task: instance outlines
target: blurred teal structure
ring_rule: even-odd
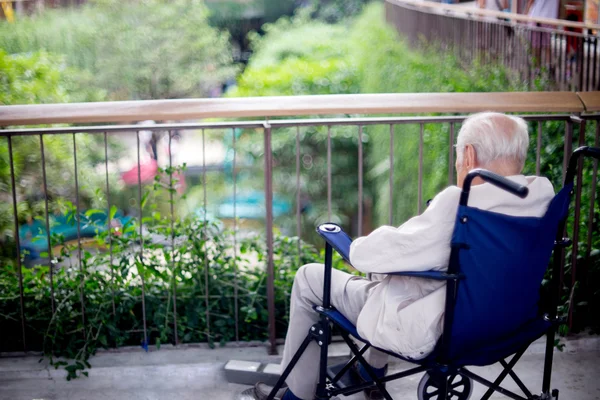
[[[50,236],[57,235],[61,236],[65,243],[81,238],[91,238],[107,230],[107,214],[104,212],[97,212],[86,216],[86,212],[80,212],[79,225],[79,235],[78,230],[77,221],[74,215],[64,215],[50,216]],[[38,219],[34,219],[28,223],[21,225],[19,229],[20,248],[22,253],[25,252],[25,258],[30,261],[42,258],[41,254],[48,251],[48,236],[45,221]],[[117,211],[113,219],[114,228],[121,228],[131,221],[132,217],[123,215],[122,211]]]

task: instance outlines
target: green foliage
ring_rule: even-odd
[[[210,90],[219,87],[225,80],[234,76],[236,69],[232,65],[232,56],[227,35],[209,26],[207,9],[201,0],[178,0],[169,2],[150,0],[143,3],[113,0],[99,0],[88,5],[75,9],[48,10],[42,14],[22,19],[12,24],[0,22],[0,47],[11,53],[18,53],[41,50],[64,55],[68,65],[89,71],[92,75],[91,83],[108,91],[111,99],[140,99],[197,97],[209,95]]]
[[[252,45],[254,52],[247,68],[239,79],[237,88],[229,94],[233,97],[254,96],[356,93],[360,90],[354,68],[347,56],[352,44],[347,39],[348,32],[347,27],[339,25],[329,25],[322,22],[309,20],[307,13],[301,13],[293,18],[282,17],[276,23],[263,25],[265,36],[251,35]]]
[[[9,55],[0,49],[0,104],[8,105],[21,104],[58,103],[72,101],[94,101],[103,99],[103,93],[89,85],[88,75],[66,65],[63,58],[43,52]],[[18,136],[12,138],[16,191],[20,222],[31,221],[44,215],[45,211],[40,138],[36,136]],[[50,201],[50,212],[60,212],[62,208],[60,198],[75,199],[74,176],[73,141],[72,135],[45,135],[44,140],[45,163],[48,186],[48,197]],[[103,148],[103,137],[91,135],[79,135],[77,142],[80,194],[82,201],[94,205],[92,199],[98,197],[96,191],[91,187],[103,187],[104,178],[93,170],[96,165],[104,161],[104,155],[97,150]],[[10,158],[7,138],[1,138],[0,143],[0,240],[4,251],[14,248],[8,245],[14,235],[13,230],[12,191],[10,179]],[[119,156],[119,146],[112,146],[111,157],[115,158]]]
[[[96,250],[83,249],[81,264],[77,260],[77,249],[57,236],[53,237],[53,244],[61,249],[56,255],[52,286],[48,267],[23,268],[24,304],[28,349],[42,350],[56,367],[65,367],[68,379],[75,378],[89,366],[87,360],[99,348],[144,344],[143,314],[145,310],[148,344],[158,345],[175,342],[175,315],[179,343],[207,342],[211,345],[236,340],[265,340],[268,336],[268,317],[266,297],[266,251],[264,238],[260,236],[240,238],[234,243],[234,232],[222,229],[218,224],[204,221],[196,216],[174,217],[158,211],[157,199],[167,197],[175,190],[176,179],[171,178],[180,168],[159,171],[161,178],[145,194],[142,237],[140,233],[140,219],[133,219],[120,230],[100,233],[95,238]],[[290,292],[296,269],[302,264],[319,260],[322,256],[312,247],[293,238],[276,235],[274,242],[275,288],[278,334],[283,335],[287,326]],[[3,328],[2,352],[22,349],[18,276],[13,264],[4,262],[0,275],[0,322]],[[51,286],[55,297],[55,313],[51,306]],[[143,249],[139,246],[143,238]]]
[[[465,66],[448,51],[441,51],[433,46],[420,51],[413,50],[399,38],[394,28],[383,23],[383,8],[377,3],[366,8],[364,13],[356,20],[351,40],[355,47],[354,58],[361,81],[361,93],[473,92],[502,91],[518,90],[522,88],[509,72],[499,66],[484,66],[477,63]],[[394,224],[400,224],[417,212],[418,153],[420,125],[400,125],[395,127],[394,154],[394,186],[396,192],[393,198]],[[424,152],[423,157],[423,201],[431,198],[448,184],[449,124],[426,124],[423,129]],[[369,127],[367,131],[371,138],[370,156],[374,163],[370,173],[376,189],[376,225],[387,223],[389,216],[389,127]],[[424,209],[425,204],[421,204],[420,210]],[[457,125],[455,135],[461,126]]]
[[[271,22],[283,15],[292,13],[295,7],[295,0],[247,0],[243,1],[235,0],[208,0],[206,4],[211,13],[210,19],[215,25],[236,29],[235,24],[239,25],[241,21],[253,19],[259,19],[264,22]]]
[[[67,66],[64,57],[53,55],[43,51],[37,52],[11,55],[0,48],[0,105],[29,104],[98,101],[103,100],[103,93],[89,86],[90,75],[86,73]]]
[[[292,18],[283,18],[264,27],[265,35],[252,37],[254,53],[247,68],[238,80],[238,87],[229,95],[242,96],[376,93],[457,92],[500,91],[520,89],[519,85],[507,71],[499,66],[465,66],[451,56],[434,48],[424,51],[412,50],[385,21],[383,5],[376,3],[367,6],[359,16],[346,22],[333,25],[311,19],[308,12],[301,12]],[[358,181],[355,173],[358,169],[358,128],[335,127],[331,129],[333,154],[332,161],[333,191],[332,219],[349,227],[356,218]],[[389,126],[366,126],[363,133],[365,184],[365,209],[374,202],[373,227],[389,221]],[[395,126],[394,155],[394,186],[397,191],[393,199],[394,224],[399,224],[417,212],[418,152],[420,129],[418,125]],[[301,191],[313,207],[305,219],[306,227],[329,218],[326,212],[327,187],[326,154],[327,128],[307,128],[302,134],[301,146],[302,164]],[[423,164],[423,200],[433,197],[448,181],[448,167],[447,163],[449,126],[437,124],[424,125],[423,140],[425,150]],[[295,182],[288,177],[295,172],[295,130],[287,130],[274,136],[274,159],[277,164],[275,179],[281,172],[281,193],[295,192]],[[352,171],[353,177],[343,175],[342,171]],[[399,188],[412,188],[399,194]]]
[[[312,0],[313,16],[319,19],[321,19],[330,23],[335,23],[357,14],[362,10],[365,4],[370,2],[370,0]]]
[[[253,36],[254,54],[247,68],[239,79],[237,88],[231,92],[229,96],[254,96],[356,93],[360,90],[355,68],[346,56],[350,48],[346,27],[330,25],[317,21],[311,21],[306,13],[302,13],[291,19],[282,18],[275,23],[265,25],[266,36]],[[356,191],[358,180],[357,146],[358,142],[357,128],[337,127],[331,129],[332,148],[335,161],[331,172],[335,180],[335,189],[332,193],[332,217],[328,217],[327,200],[327,172],[326,167],[327,127],[311,127],[300,130],[301,177],[301,206],[304,212],[302,233],[307,240],[315,242],[314,225],[331,219],[350,227],[351,216],[355,214],[358,202]],[[295,171],[296,129],[281,129],[273,132],[273,156],[275,164],[274,187],[277,193],[296,193]],[[238,149],[244,149],[254,162],[260,162],[262,155],[262,146],[253,132],[248,132],[240,138]],[[294,218],[289,217],[276,222],[284,228],[293,232],[296,222]],[[368,147],[368,137],[364,135],[364,145]]]

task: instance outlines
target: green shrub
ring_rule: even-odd
[[[93,85],[108,91],[110,99],[146,99],[196,97],[207,96],[210,92],[235,75],[236,68],[232,66],[232,54],[227,35],[211,27],[208,22],[208,12],[203,2],[198,0],[179,0],[168,2],[157,0],[138,2],[111,0],[99,0],[79,8],[48,10],[42,14],[21,19],[15,23],[0,22],[0,47],[11,54],[42,50],[64,55],[67,65],[91,72]]]
[[[252,42],[254,53],[247,68],[238,80],[238,87],[228,95],[235,96],[380,93],[457,92],[502,91],[522,88],[508,71],[499,66],[463,66],[459,60],[433,47],[425,51],[418,51],[409,47],[385,21],[383,4],[378,3],[368,4],[358,17],[333,25],[310,18],[307,12],[301,12],[292,18],[282,18],[274,24],[264,25],[265,36],[254,36]],[[349,228],[356,225],[358,171],[358,127],[333,127],[332,132],[332,172],[333,176],[332,219]],[[363,133],[365,183],[364,188],[365,210],[373,203],[373,227],[388,222],[389,198],[389,126],[365,126]],[[400,125],[395,128],[395,145],[394,186],[397,190],[393,205],[394,223],[399,224],[417,213],[417,183],[419,125]],[[312,161],[301,165],[301,190],[313,207],[307,215],[304,232],[313,224],[327,220],[326,153],[327,128],[302,128],[301,154]],[[424,127],[423,196],[423,200],[431,198],[447,184],[448,168],[447,162],[449,125],[431,124]],[[294,193],[296,183],[288,177],[295,172],[295,129],[274,132],[274,159],[277,164],[275,179],[282,193]],[[341,171],[350,171],[354,177],[347,176]],[[296,222],[290,220],[288,226]]]
[[[88,74],[67,66],[63,57],[43,52],[10,55],[0,49],[0,105],[58,103],[73,101],[98,101],[104,99],[104,93],[89,84],[90,78]],[[44,196],[41,161],[40,136],[29,135],[12,137],[13,156],[19,217],[20,223],[44,216]],[[75,199],[74,180],[73,139],[72,135],[45,135],[44,142],[46,173],[48,184],[48,197],[58,201],[50,201],[51,212],[61,209],[60,198]],[[104,162],[103,137],[99,135],[78,135],[77,142],[80,193],[81,199],[93,205],[96,192],[90,187],[103,187],[105,178],[94,171],[94,167]],[[10,244],[13,234],[12,189],[10,179],[10,161],[7,138],[0,138],[0,240],[3,254],[10,253],[14,247]],[[120,153],[118,145],[111,140],[111,159],[118,158]]]
[[[0,105],[32,104],[98,101],[104,100],[104,92],[90,85],[91,75],[84,71],[68,66],[63,56],[48,53],[44,51],[10,54],[0,48]]]
[[[22,268],[27,349],[41,350],[56,367],[64,366],[69,373],[68,379],[74,378],[88,366],[87,360],[99,348],[130,345],[158,345],[175,342],[174,312],[176,312],[178,343],[208,342],[212,345],[237,340],[264,340],[268,338],[266,250],[264,237],[260,235],[238,239],[234,246],[234,233],[213,222],[206,222],[196,216],[175,217],[172,224],[170,214],[159,213],[158,201],[173,192],[176,180],[162,179],[180,168],[160,170],[156,185],[143,195],[143,238],[140,233],[140,219],[132,219],[119,231],[98,231],[93,249],[83,249],[81,264],[77,261],[78,248],[56,235],[52,239],[54,247],[61,249],[54,254],[55,267],[52,286],[48,267]],[[276,235],[274,241],[276,321],[278,336],[283,337],[287,327],[290,292],[296,269],[303,264],[322,260],[315,248],[293,238]],[[0,351],[22,351],[18,274],[14,264],[5,260],[0,266],[0,324],[4,327]],[[56,311],[51,310],[51,287],[54,291]],[[143,312],[146,316],[147,342],[144,342]],[[117,211],[113,206],[111,219]],[[139,245],[143,239],[143,252]]]
[[[353,45],[352,60],[358,71],[362,93],[492,92],[497,91],[512,91],[522,89],[522,85],[503,67],[492,65],[464,65],[450,53],[436,48],[434,43],[425,46],[423,50],[415,50],[399,37],[394,28],[384,23],[384,10],[380,4],[372,4],[359,16],[353,26],[349,40]],[[399,225],[417,212],[418,147],[420,131],[419,125],[400,125],[395,127],[394,156],[394,187],[396,191],[393,207],[394,223]],[[449,124],[425,124],[424,130],[423,185],[423,201],[431,198],[448,184]],[[372,142],[369,155],[372,159],[370,177],[374,180],[375,194],[376,225],[387,223],[389,211],[389,127],[368,127],[367,131]],[[454,129],[457,135],[460,124]],[[421,204],[422,211],[426,204]]]

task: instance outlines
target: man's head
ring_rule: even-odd
[[[468,172],[476,168],[484,168],[504,176],[516,175],[521,173],[526,159],[529,141],[527,124],[523,119],[499,113],[486,112],[472,115],[465,120],[458,135],[456,147],[457,156],[456,161],[457,183],[460,188]]]

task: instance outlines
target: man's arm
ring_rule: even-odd
[[[450,250],[450,244],[460,193],[460,189],[454,186],[446,189],[435,197],[428,208],[422,214],[411,219],[399,227],[383,226],[377,229],[367,236],[358,238],[350,245],[350,260],[355,268],[365,273],[386,273],[406,271],[420,271],[446,268]]]

